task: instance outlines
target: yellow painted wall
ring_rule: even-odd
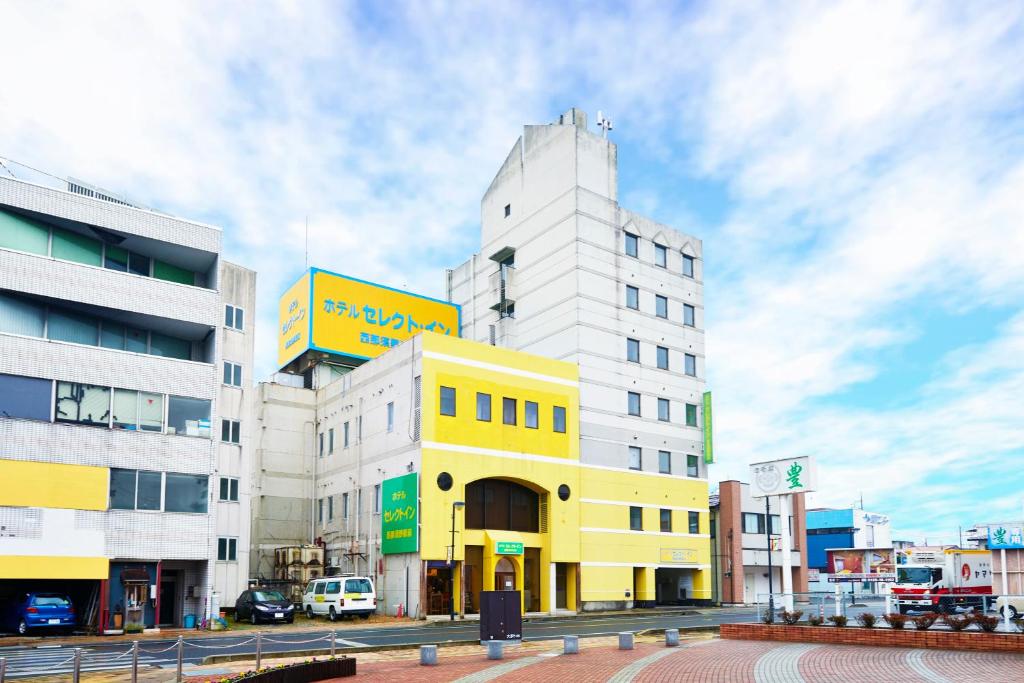
[[[89,510],[106,510],[108,505],[109,470],[103,467],[22,461],[0,459],[0,506],[57,508]]]
[[[310,293],[310,275],[308,272],[284,292],[279,300],[279,319],[277,332],[278,342],[278,367],[283,367],[309,347],[309,332],[311,311],[309,311]]]
[[[107,579],[109,575],[108,568],[108,559],[104,557],[29,556],[11,555],[0,555],[0,579]]]

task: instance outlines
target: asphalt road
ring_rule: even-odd
[[[531,620],[524,623],[524,640],[558,639],[565,635],[588,637],[631,631],[716,625],[720,623],[750,621],[756,617],[754,608],[727,608],[723,609],[702,609],[696,614],[682,614],[655,610],[625,615],[597,615],[568,618]],[[477,639],[479,635],[479,621],[457,621],[453,622],[435,622],[419,626],[363,628],[349,628],[337,632],[336,646],[339,653],[350,647],[389,645],[415,645]],[[7,658],[7,677],[11,679],[73,671],[74,647],[41,645],[36,647],[0,647],[0,657]],[[182,653],[184,665],[200,664],[206,656],[230,654],[255,654],[255,632],[185,639]],[[331,629],[297,632],[276,631],[272,625],[262,630],[262,653],[273,653],[301,651],[330,647]],[[81,671],[128,669],[131,665],[130,644],[120,639],[116,642],[100,640],[81,645]],[[176,638],[140,641],[140,667],[149,665],[176,667]]]

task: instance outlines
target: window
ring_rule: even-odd
[[[658,398],[658,420],[667,422],[670,421],[670,399]]]
[[[317,498],[318,516],[318,523],[322,524],[324,520],[324,502],[323,498]]]
[[[58,381],[56,396],[56,410],[55,414],[57,422],[69,422],[95,426],[109,426],[111,388],[92,385]]]
[[[691,454],[687,454],[687,477],[699,477],[699,459],[697,455]]]
[[[660,509],[660,531],[664,533],[668,533],[672,532],[672,510],[668,509]]]
[[[630,530],[639,531],[643,530],[642,517],[642,508],[637,506],[630,506],[629,511],[629,516]]]
[[[232,420],[222,419],[222,431],[221,440],[227,443],[240,444],[240,422],[236,420]]]
[[[539,531],[541,502],[539,494],[517,483],[493,479],[483,479],[471,483],[465,486],[466,501],[465,522],[466,528],[517,531],[535,533]]]
[[[386,432],[391,434],[394,430],[394,402],[389,402],[386,406]]]
[[[36,337],[43,337],[46,316],[44,307],[24,299],[18,298],[4,294],[0,294],[0,332]]]
[[[348,449],[350,441],[350,430],[349,423],[347,420],[343,425],[343,447]]]
[[[172,396],[168,398],[168,420],[167,429],[169,434],[204,437],[208,439],[211,435],[210,418],[211,402],[208,400]]]
[[[95,346],[99,345],[99,327],[97,319],[74,312],[51,309],[48,316],[47,333],[47,339]]]
[[[639,302],[638,304],[639,291],[637,287],[626,285],[626,307],[636,310],[639,310]]]
[[[328,505],[328,521],[332,521],[334,517],[333,502],[333,495],[327,497]]]
[[[134,430],[138,428],[138,391],[119,389],[113,389],[113,398],[112,425],[115,429],[121,429]]]
[[[684,254],[683,254],[682,258],[683,264],[683,275],[689,277],[694,278],[694,257]]]
[[[669,350],[665,347],[657,346],[657,367],[660,369],[669,370]]]
[[[683,311],[684,315],[683,317],[684,325],[689,326],[695,326],[695,310],[694,306],[687,304],[683,304]]]
[[[335,439],[334,432],[334,428],[329,428],[328,433],[328,454],[333,454],[334,450]]]
[[[348,503],[349,499],[349,493],[342,493],[342,519],[348,519],[349,513],[348,511],[349,507]]]
[[[0,418],[20,418],[49,421],[51,417],[52,381],[48,380],[4,374],[0,374]]]
[[[456,393],[454,388],[441,386],[440,389],[440,414],[447,416],[456,416]]]
[[[490,394],[478,392],[476,395],[476,420],[491,422],[491,396]]]
[[[179,474],[167,473],[166,478],[165,512],[207,513],[208,486],[208,477],[204,475]]]
[[[504,208],[504,217],[510,217],[511,210],[511,206],[510,204],[506,204]]]
[[[236,502],[239,500],[238,491],[239,481],[237,478],[219,477],[219,500],[223,502]]]
[[[223,383],[230,386],[241,387],[242,383],[242,368],[240,364],[224,361],[224,368]]]
[[[503,397],[503,423],[507,425],[517,425],[517,401],[513,398]]]
[[[159,511],[161,507],[162,481],[162,474],[158,472],[111,468],[110,481],[110,509],[139,510]]]
[[[688,533],[693,534],[699,533],[699,513],[695,511],[688,511]]]
[[[524,401],[525,425],[527,428],[538,429],[538,403],[530,401]]]
[[[342,582],[339,580],[335,581],[327,581],[324,593],[328,595],[336,595],[341,593],[341,586]]]
[[[553,431],[557,433],[566,433],[566,408],[559,406],[553,406]]]
[[[692,376],[696,377],[696,357],[691,354],[685,354],[684,356],[685,366],[684,370],[686,375]]]
[[[362,430],[363,420],[362,415],[357,416],[357,432],[356,436],[357,440],[357,443],[361,443],[363,436],[363,428]]]
[[[373,513],[380,513],[381,509],[381,496],[382,492],[380,483],[374,486],[374,494]]]
[[[685,424],[688,426],[697,426],[697,405],[687,403],[685,406]]]
[[[640,416],[641,412],[640,393],[628,392],[628,414],[634,416]]]
[[[49,248],[49,227],[46,225],[8,211],[0,210],[0,247],[12,249],[43,255],[47,255]]]
[[[656,316],[662,318],[668,318],[668,301],[666,297],[661,295],[656,295]]]
[[[219,537],[218,540],[218,561],[236,561],[237,542],[237,538]]]
[[[240,331],[244,329],[244,310],[240,308],[229,304],[225,306],[225,326],[229,328],[238,330]]]
[[[654,247],[655,251],[655,265],[663,268],[667,267],[667,249],[665,246],[655,243]]]
[[[67,260],[88,265],[97,266],[103,266],[102,251],[102,243],[98,241],[77,233],[60,229],[55,227],[52,231],[51,244],[51,254],[52,258]]]
[[[749,513],[743,513],[743,533],[752,534],[765,534],[765,523],[763,514]]]
[[[659,451],[659,472],[663,474],[671,474],[671,453],[668,451]]]
[[[181,339],[157,333],[158,332],[150,332],[150,354],[160,356],[185,360],[191,360],[191,342]],[[235,385],[241,386],[241,367],[236,365],[235,381]]]
[[[627,361],[638,363],[640,362],[640,344],[639,340],[631,339],[627,338]]]
[[[322,458],[325,453],[325,436],[323,432],[318,433],[318,447],[319,457]]]
[[[626,232],[625,235],[625,252],[627,256],[636,257],[638,256],[638,243],[639,239],[637,235]]]
[[[636,470],[642,470],[642,451],[641,447],[631,446],[629,448],[629,469]]]
[[[164,425],[164,395],[145,392],[139,392],[139,429],[143,431],[162,432]]]

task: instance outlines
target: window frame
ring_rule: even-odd
[[[539,406],[538,402],[528,400],[524,400],[524,426],[529,429],[539,429]]]
[[[697,359],[696,355],[686,353],[684,356],[684,373],[686,376],[697,377],[697,372],[696,363]]]
[[[476,421],[491,422],[493,417],[492,410],[492,394],[478,391],[476,394]]]
[[[684,303],[683,306],[683,322],[684,326],[695,327],[695,306]]]
[[[637,235],[627,231],[624,231],[624,251],[625,255],[634,258],[638,258],[640,237]],[[631,254],[630,247],[632,243],[632,252]]]
[[[642,405],[641,394],[637,392],[627,391],[627,414],[630,416],[642,417]],[[634,402],[635,400],[636,411],[633,410]]]
[[[643,467],[643,451],[642,447],[636,446],[628,446],[628,453],[629,458],[628,465],[628,469],[635,471],[642,471]]]
[[[442,385],[439,388],[439,414],[443,416],[455,417],[457,412],[457,393],[455,388]],[[446,412],[446,403],[450,401],[450,412]],[[446,399],[446,391],[449,395]]]
[[[660,397],[658,399],[658,421],[663,422],[671,422],[671,403],[669,399]]]
[[[696,404],[686,403],[685,406],[685,425],[691,427],[699,427],[699,422],[698,407]]]
[[[237,562],[237,537],[226,536],[220,537],[219,535],[218,539],[217,562]]]
[[[742,533],[746,534],[763,535],[765,534],[765,526],[764,515],[760,513],[743,512],[741,516],[741,525]],[[748,522],[753,521],[753,525],[754,531],[748,530]]]
[[[668,347],[657,346],[656,355],[657,369],[670,370],[670,365],[669,361],[670,355]]]
[[[682,266],[681,271],[683,276],[695,279],[695,257],[683,253],[682,256]]]
[[[640,364],[640,341],[632,338],[627,338],[627,349],[626,360],[633,363]]]
[[[245,308],[231,304],[225,304],[225,322],[224,327],[227,329],[244,332],[244,328]],[[241,317],[241,322],[238,321]]]
[[[239,502],[239,478],[235,477],[219,476],[218,489],[218,502]]]
[[[654,263],[656,267],[667,268],[667,256],[668,250],[667,246],[654,242]]]
[[[227,360],[223,360],[222,385],[237,388],[242,388],[243,375],[242,364]]]
[[[554,433],[566,433],[567,429],[567,417],[566,408],[563,406],[554,405],[552,412],[552,428]]]
[[[628,309],[640,311],[639,298],[639,288],[631,285],[626,285],[626,295],[625,304]],[[633,305],[631,305],[631,296],[632,300]]]
[[[700,513],[696,511],[688,511],[688,534],[699,534],[700,532],[699,525],[700,527]]]
[[[386,403],[386,433],[392,433],[394,430],[394,401]]]
[[[518,402],[516,398],[510,397],[502,397],[502,424],[509,426],[517,426],[518,422]],[[511,422],[510,417],[509,408],[511,405]]]
[[[699,468],[700,460],[698,455],[694,454],[687,454],[687,477],[699,478],[700,474]]]
[[[669,319],[668,310],[668,297],[663,295],[655,294],[655,313],[656,317],[663,319]]]
[[[661,533],[672,533],[673,529],[673,512],[671,509],[661,508],[659,512],[659,528]]]
[[[659,450],[659,473],[664,474],[672,474],[671,457],[671,451]]]
[[[643,510],[642,506],[629,506],[629,529],[632,531],[643,531]]]

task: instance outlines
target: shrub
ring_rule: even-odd
[[[828,621],[835,625],[837,627],[845,627],[848,620],[846,616],[842,615],[834,615],[828,617]]]
[[[792,611],[785,611],[784,609],[781,613],[781,617],[784,623],[788,625],[793,625],[797,624],[803,615],[803,611],[798,610]]]
[[[928,629],[935,623],[938,618],[938,614],[929,612],[915,617],[913,617],[913,622],[916,629],[923,631]]]
[[[998,616],[990,615],[986,615],[978,613],[974,615],[973,619],[974,621],[982,631],[990,633],[995,632],[999,624],[1003,620]]]
[[[774,615],[771,609],[766,609],[764,613],[760,617],[761,622],[765,624],[774,624]]]
[[[891,613],[883,616],[884,621],[894,630],[903,630],[909,618],[907,615],[896,613]]]
[[[876,625],[877,618],[874,614],[866,612],[858,615],[857,620],[862,627],[867,628],[872,628]]]
[[[972,615],[965,615],[947,614],[942,617],[944,623],[953,631],[958,632],[962,631],[969,627],[973,621]]]
[[[814,615],[808,616],[808,623],[812,626],[821,626],[824,622],[824,618],[820,616]]]

